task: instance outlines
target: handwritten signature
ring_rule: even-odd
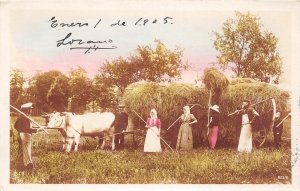
[[[113,43],[113,40],[110,39],[102,41],[98,40],[97,41],[89,40],[85,41],[81,39],[77,39],[71,38],[72,33],[68,33],[63,39],[57,41],[57,47],[63,46],[74,45],[75,45],[74,47],[70,47],[70,50],[76,50],[80,49],[82,50],[86,50],[85,53],[90,53],[91,50],[98,51],[96,50],[107,49],[115,49],[118,47],[114,45],[108,45]]]
[[[164,25],[171,24],[172,26],[174,18],[167,16],[166,17],[160,18],[153,18],[155,19],[145,18],[141,17],[132,23],[133,22],[124,21],[119,19],[117,22],[112,23],[108,26],[113,27],[119,26],[120,27],[125,27],[131,24],[134,26],[145,26],[151,24],[159,24],[159,23]],[[73,22],[67,23],[63,22],[59,22],[55,16],[54,16],[48,21],[51,21],[51,25],[50,23],[51,28],[55,28],[59,27],[64,28],[64,27],[69,28],[80,27],[78,28],[85,27],[89,27],[90,25],[90,23],[86,22]],[[101,17],[94,26],[95,29],[102,21]]]
[[[73,38],[70,31],[65,37],[57,41],[56,42],[57,47],[65,46],[69,46],[71,50],[85,50],[84,54],[91,53],[90,51],[93,50],[95,51],[103,49],[114,49],[119,48],[113,44],[113,40],[110,39],[106,40],[85,40],[78,38]],[[140,27],[149,26],[157,24],[168,25],[172,25],[174,21],[173,17],[165,16],[167,17],[155,18],[151,18],[153,19],[141,17],[133,22],[125,21],[118,18],[117,22],[109,23],[109,26],[114,28],[119,27],[125,27],[131,25],[135,27]],[[54,15],[50,20],[50,28],[82,28],[93,27],[95,30],[99,25],[103,25],[103,22],[101,18],[97,20],[94,24],[86,22],[69,22],[67,23],[58,21],[58,20]]]

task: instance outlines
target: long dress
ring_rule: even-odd
[[[251,124],[249,122],[249,118],[247,113],[242,115],[242,125],[240,135],[238,147],[238,151],[240,152],[244,152],[251,153],[252,149],[252,135]]]
[[[160,119],[156,118],[154,119],[148,118],[147,123],[148,126],[150,126],[147,130],[145,142],[144,147],[144,152],[161,152],[161,146],[159,134],[159,130],[161,126],[161,124]]]
[[[184,117],[184,115],[181,116],[182,123],[179,130],[176,147],[176,150],[192,150],[193,148],[193,140],[192,129],[190,125],[189,124],[190,121],[192,121],[196,119],[193,114],[189,114],[189,116],[188,117]]]

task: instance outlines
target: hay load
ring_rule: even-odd
[[[137,128],[144,128],[145,125],[134,112],[134,111],[138,113],[142,118],[146,120],[149,115],[150,109],[156,108],[158,115],[162,122],[162,130],[164,131],[166,138],[174,145],[176,142],[177,135],[180,123],[177,123],[171,128],[167,131],[166,130],[183,112],[183,106],[190,104],[199,104],[197,105],[189,105],[192,107],[191,111],[195,116],[198,119],[199,123],[195,125],[195,137],[199,137],[202,131],[198,127],[206,125],[201,122],[205,123],[208,95],[207,90],[198,88],[187,84],[173,83],[169,85],[165,86],[161,86],[156,83],[147,83],[143,84],[131,86],[132,90],[126,91],[124,97],[124,101],[128,114],[131,118],[136,129]],[[203,129],[204,135],[205,133],[205,129]]]
[[[208,90],[212,92],[209,93],[212,95],[210,102],[211,101],[216,104],[219,104],[221,94],[225,91],[229,84],[229,81],[225,75],[215,68],[209,68],[204,71],[203,79],[202,80]]]
[[[156,83],[145,83],[136,85],[130,86],[131,90],[126,90],[124,97],[124,101],[127,111],[133,122],[135,128],[144,128],[145,124],[138,118],[134,112],[135,111],[146,120],[149,114],[151,108],[156,108],[158,112],[158,116],[162,122],[162,130],[167,140],[171,142],[173,146],[175,145],[178,131],[180,124],[177,123],[167,131],[166,130],[182,113],[183,106],[190,104],[200,104],[191,108],[191,111],[199,121],[193,127],[194,146],[197,147],[202,145],[206,146],[207,139],[206,135],[207,113],[207,103],[209,95],[209,92],[207,88],[199,88],[186,84],[173,83],[166,86],[162,86]],[[220,98],[220,111],[221,115],[219,139],[217,144],[225,146],[232,145],[236,145],[239,135],[240,124],[235,123],[237,120],[227,117],[228,114],[236,110],[238,106],[240,106],[242,99],[248,99],[253,103],[272,97],[276,98],[277,109],[282,111],[283,115],[289,110],[288,106],[289,96],[288,92],[282,91],[276,87],[266,83],[258,82],[247,79],[236,79],[238,80],[233,80],[223,92]],[[267,127],[271,121],[272,113],[272,106],[271,101],[267,101],[253,107],[261,114],[262,124]]]
[[[224,143],[222,144],[228,144],[237,143],[240,131],[240,124],[237,124],[238,119],[237,121],[234,117],[232,118],[227,117],[228,114],[236,110],[240,106],[243,99],[251,100],[251,105],[260,101],[265,100],[269,98],[275,98],[277,111],[281,111],[282,115],[285,116],[288,112],[290,110],[289,105],[289,93],[281,90],[275,86],[267,83],[262,82],[258,82],[252,79],[246,78],[237,78],[231,82],[226,91],[221,97],[220,106],[221,120],[222,118],[221,125],[222,129],[221,130],[220,138]],[[255,131],[265,128],[270,131],[273,112],[273,108],[271,100],[266,101],[254,106],[254,108],[260,115],[258,123],[252,125]]]

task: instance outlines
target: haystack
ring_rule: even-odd
[[[241,107],[241,103],[243,99],[250,100],[250,105],[266,99],[271,98],[275,98],[276,104],[276,110],[281,112],[284,117],[290,109],[289,106],[289,93],[285,91],[279,90],[276,86],[266,83],[262,82],[258,82],[248,78],[244,79],[243,78],[239,78],[232,81],[224,93],[221,98],[220,104],[221,122],[221,130],[220,139],[224,141],[224,144],[228,144],[237,143],[240,131],[240,124],[237,124],[237,117],[227,117],[228,114],[234,111],[239,107]],[[266,101],[252,107],[260,114],[259,120],[253,126],[253,130],[256,131],[266,128],[269,133],[271,130],[271,125],[273,113],[273,109],[271,99]]]
[[[186,84],[173,83],[169,85],[165,86],[161,86],[156,83],[144,83],[146,84],[136,85],[134,87],[128,86],[130,90],[126,91],[124,97],[124,101],[128,114],[132,120],[135,128],[145,128],[145,124],[134,112],[138,113],[145,121],[149,117],[149,113],[152,108],[156,109],[158,113],[158,117],[162,120],[162,129],[164,134],[168,140],[175,144],[178,131],[180,124],[178,122],[167,131],[166,130],[183,112],[183,106],[191,104],[198,104],[189,106],[192,107],[191,111],[196,117],[200,121],[197,126],[197,129],[205,120],[206,114],[208,95],[207,90],[194,87],[194,86]],[[195,131],[195,137],[202,131]],[[203,120],[199,119],[203,118]]]
[[[209,96],[209,92],[207,88],[199,88],[186,84],[173,83],[169,85],[163,86],[156,83],[146,83],[144,84],[134,85],[134,87],[129,87],[124,96],[124,102],[128,113],[133,122],[135,128],[145,128],[145,124],[134,112],[138,113],[145,121],[149,117],[149,113],[152,108],[156,109],[161,120],[163,133],[166,139],[174,146],[176,143],[177,136],[180,123],[177,123],[167,131],[166,130],[183,112],[183,106],[190,104],[198,104],[191,109],[191,113],[193,113],[198,120],[197,124],[193,125],[194,147],[208,144],[207,143],[206,131],[207,117],[207,101]],[[260,82],[239,79],[239,82],[233,81],[224,91],[220,99],[220,106],[221,120],[218,144],[225,145],[235,145],[238,139],[240,124],[236,124],[236,120],[233,118],[228,118],[227,115],[237,109],[237,107],[241,105],[241,100],[246,99],[250,100],[253,103],[272,97],[276,98],[277,109],[285,113],[289,110],[288,106],[289,96],[287,92],[283,91],[272,85]],[[268,127],[271,121],[272,111],[271,101],[267,101],[253,107],[259,112],[262,120],[262,125]]]

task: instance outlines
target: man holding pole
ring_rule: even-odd
[[[28,171],[32,171],[33,167],[33,164],[31,154],[31,139],[32,133],[35,133],[43,129],[38,129],[32,128],[33,126],[31,122],[27,117],[22,114],[17,119],[14,125],[14,127],[18,132],[18,138],[19,148],[18,159],[19,168],[22,170]],[[32,104],[33,103],[26,103],[21,106],[21,110],[24,114],[29,115],[31,114]]]

